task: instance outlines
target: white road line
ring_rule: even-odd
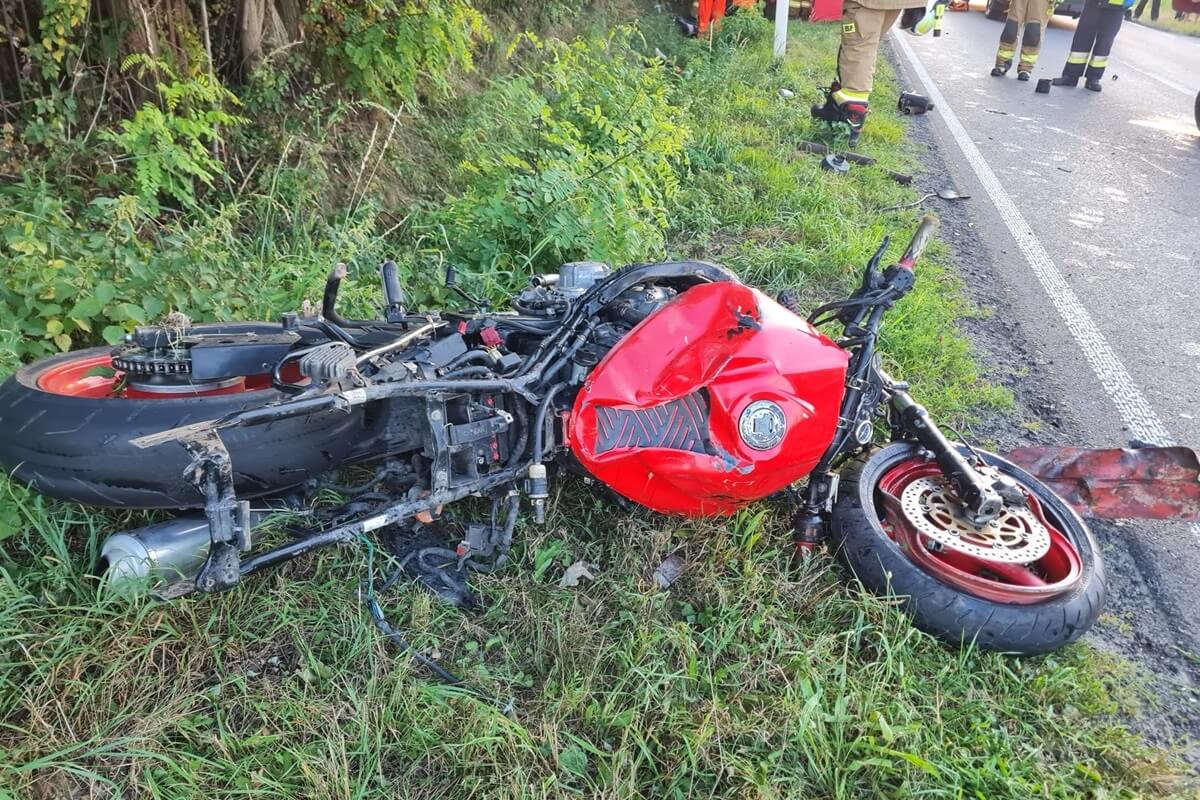
[[[913,71],[924,86],[926,93],[996,208],[1031,270],[1056,308],[1133,437],[1155,446],[1172,446],[1174,442],[1161,420],[1103,335],[1005,189],[904,37],[893,32],[890,37],[905,55]],[[1200,523],[1192,526],[1192,533],[1200,540]]]

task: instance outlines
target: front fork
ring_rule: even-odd
[[[932,455],[942,472],[950,482],[969,520],[978,527],[982,527],[995,518],[1003,509],[1004,501],[991,479],[983,475],[966,460],[956,446],[943,434],[922,405],[913,400],[905,389],[892,389],[890,403],[899,428],[904,433],[912,436]]]
[[[872,379],[881,381],[890,406],[893,434],[898,439],[914,439],[929,453],[949,481],[962,506],[964,514],[975,526],[982,527],[995,518],[1003,509],[1006,497],[1017,498],[1019,494],[1002,478],[996,478],[983,474],[964,457],[957,446],[945,436],[924,407],[910,396],[906,384],[894,381],[876,365]],[[804,491],[802,506],[794,521],[794,536],[797,549],[803,552],[810,551],[823,540],[828,516],[836,499],[838,476],[831,468],[835,461],[863,444],[861,440],[838,436],[814,470]],[[839,431],[862,420],[847,416],[844,409]]]

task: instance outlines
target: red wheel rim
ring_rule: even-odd
[[[257,391],[271,387],[270,375],[256,375],[239,379],[236,383],[216,389],[170,394],[162,394],[142,391],[126,386],[123,374],[112,369],[112,359],[110,354],[92,354],[65,360],[46,369],[38,376],[36,383],[38,388],[50,394],[91,399],[142,399],[163,400],[215,396]]]
[[[879,481],[877,492],[884,530],[914,564],[940,580],[970,595],[997,602],[1013,604],[1031,604],[1045,601],[1069,591],[1078,584],[1082,573],[1082,562],[1077,549],[1046,514],[1040,502],[1022,485],[1029,509],[1049,535],[1049,548],[1035,560],[1028,563],[1011,563],[983,558],[945,546],[922,532],[900,501],[904,491],[920,478],[931,478],[949,486],[936,464],[918,458],[903,461],[889,469]],[[924,524],[936,524],[931,517]]]

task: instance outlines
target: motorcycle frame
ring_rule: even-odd
[[[651,280],[677,280],[692,284],[736,279],[729,271],[706,262],[670,262],[629,266],[616,272],[584,293],[554,332],[550,332],[512,378],[431,380],[376,384],[294,399],[207,422],[148,436],[134,442],[143,448],[178,441],[193,457],[187,475],[204,497],[210,537],[209,555],[194,579],[178,581],[159,591],[160,596],[175,597],[197,591],[212,593],[234,587],[243,577],[330,545],[351,543],[390,525],[402,523],[466,497],[515,487],[523,480],[540,522],[547,494],[544,463],[554,448],[543,448],[550,406],[564,379],[554,380],[588,338],[597,312],[631,286]],[[220,429],[262,424],[288,417],[405,397],[424,396],[435,452],[445,452],[447,443],[437,410],[445,397],[469,392],[490,392],[518,397],[536,410],[532,424],[533,445],[529,457],[469,481],[451,486],[448,472],[434,464],[429,494],[416,500],[404,499],[332,529],[306,534],[285,545],[241,559],[251,548],[249,503],[236,497],[230,456],[219,435]],[[970,518],[981,525],[996,515],[1004,504],[993,483],[968,462],[908,392],[907,384],[892,379],[882,368],[876,349],[883,316],[914,284],[912,268],[937,225],[927,217],[898,263],[881,272],[877,266],[887,247],[886,239],[866,267],[861,287],[847,300],[821,307],[809,318],[812,322],[831,306],[846,308],[836,318],[845,324],[839,345],[851,353],[837,427],[827,450],[808,478],[794,526],[797,546],[810,547],[821,541],[837,490],[837,465],[875,441],[874,418],[887,415],[893,440],[917,440],[950,481]],[[333,307],[341,277],[335,269],[326,287],[323,321],[336,331],[361,323],[340,319]],[[385,263],[382,270],[388,320],[402,319],[394,272]],[[513,418],[500,410],[501,420],[505,431]]]

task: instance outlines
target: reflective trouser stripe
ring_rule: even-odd
[[[862,92],[839,89],[832,93],[833,98],[836,103],[841,104],[848,102],[859,102],[866,103],[869,97],[869,92]]]
[[[1098,68],[1102,68],[1107,65],[1108,57],[1092,57],[1089,62],[1090,66]]]
[[[1011,49],[1000,48],[997,53],[998,58],[1009,60],[1013,58],[1015,54],[1015,50]]]
[[[1068,64],[1086,64],[1088,60],[1089,52],[1083,51],[1071,51],[1068,56],[1067,61]]]

